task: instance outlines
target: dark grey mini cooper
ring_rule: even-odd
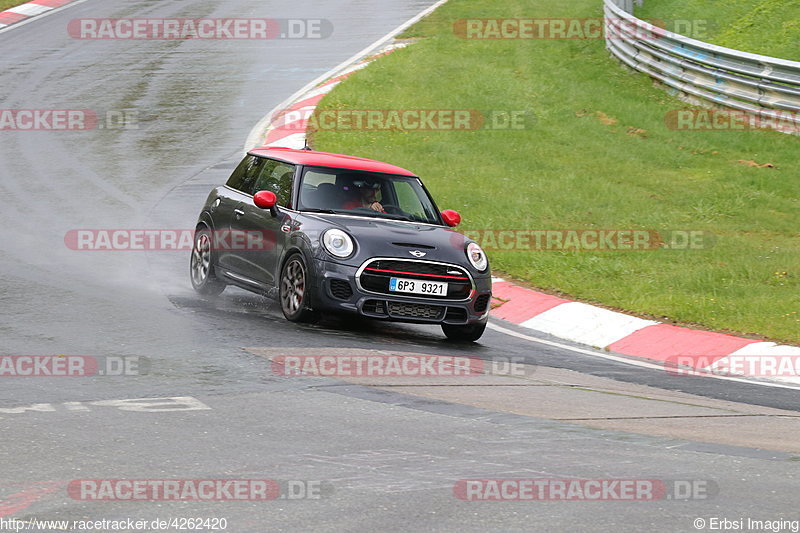
[[[487,257],[478,244],[452,229],[461,219],[455,211],[440,212],[419,178],[409,171],[390,164],[350,156],[312,151],[265,147],[251,150],[224,185],[216,188],[209,195],[197,222],[190,267],[192,286],[203,295],[217,295],[229,284],[278,299],[285,317],[291,321],[310,321],[327,312],[353,313],[372,318],[403,322],[438,324],[449,339],[475,341],[483,334],[487,322],[491,297],[491,276]]]

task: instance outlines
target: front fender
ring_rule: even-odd
[[[212,233],[215,229],[213,218],[208,211],[204,211],[199,215],[196,226],[196,229],[203,225],[207,227]]]
[[[312,279],[316,279],[316,270],[314,258],[314,251],[310,241],[306,235],[299,233],[292,233],[289,237],[282,253],[280,260],[277,264],[277,269],[274,279],[279,280],[280,275],[287,260],[290,256],[296,253],[302,253],[308,272]]]

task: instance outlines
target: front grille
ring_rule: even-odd
[[[393,317],[413,318],[434,319],[441,319],[446,308],[432,305],[398,302],[387,302],[389,314]]]
[[[424,277],[431,276],[439,276],[448,277],[459,276],[468,280],[470,278],[463,268],[453,265],[440,264],[421,261],[407,260],[382,259],[372,261],[367,268],[374,269],[400,272],[408,274],[420,274]],[[447,271],[455,271],[459,271],[459,274],[451,274]]]
[[[432,263],[424,261],[388,259],[377,259],[369,262],[362,271],[358,282],[364,290],[384,294],[402,294],[419,298],[432,299],[444,299],[463,300],[468,298],[472,290],[472,282],[470,276],[464,268],[456,265]],[[446,295],[429,295],[407,294],[389,291],[389,284],[392,277],[411,279],[426,281],[444,282],[448,284],[448,290]]]
[[[347,300],[351,298],[353,294],[352,288],[349,282],[344,280],[334,279],[330,281],[330,290],[332,295],[336,298],[342,300]]]
[[[488,294],[483,294],[477,297],[474,304],[474,308],[476,312],[484,312],[486,309],[491,295],[487,293]]]

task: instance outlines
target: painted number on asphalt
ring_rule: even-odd
[[[112,400],[105,400],[86,402],[66,402],[61,404],[39,403],[26,406],[7,408],[0,408],[0,414],[21,414],[31,412],[57,412],[62,410],[73,411],[91,411],[93,407],[107,407],[116,408],[123,411],[155,413],[166,412],[204,410],[210,410],[211,408],[196,398],[188,396],[180,396],[178,397],[147,398]]]

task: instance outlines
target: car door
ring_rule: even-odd
[[[292,194],[295,170],[295,165],[275,160],[265,159],[260,165],[255,179],[246,198],[236,205],[231,225],[236,251],[236,268],[249,279],[268,286],[274,286],[278,259],[284,246],[287,233],[284,229],[291,226],[291,216],[287,209],[292,209]],[[270,191],[276,194],[277,200],[276,209],[273,211],[256,207],[251,196],[260,191]]]
[[[249,197],[247,191],[251,191],[264,159],[251,155],[247,155],[236,168],[224,186],[217,189],[218,194],[217,201],[212,203],[211,210],[215,225],[213,239],[214,250],[217,257],[217,262],[224,270],[238,272],[239,268],[236,252],[230,244],[230,238],[231,226],[235,218],[241,211],[239,205]]]

